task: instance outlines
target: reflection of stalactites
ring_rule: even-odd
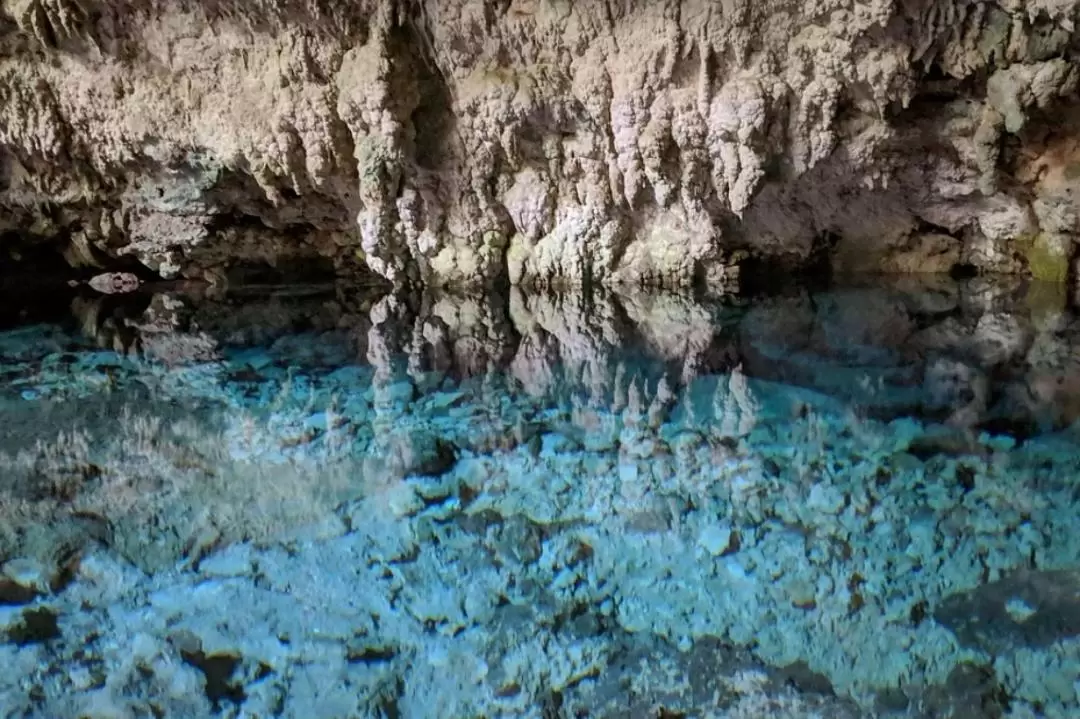
[[[78,322],[81,331],[86,338],[91,340],[100,348],[114,351],[120,354],[128,354],[137,355],[141,349],[137,332],[109,311],[108,298],[95,298],[77,297],[72,300],[71,307],[72,314]]]
[[[679,393],[677,407],[673,410],[674,415],[679,418],[678,425],[681,429],[691,429],[696,430],[703,425],[703,419],[694,400],[694,388],[688,383],[684,385]]]
[[[209,334],[195,329],[198,323],[190,323],[190,301],[182,296],[165,293],[154,294],[142,315],[125,322],[137,333],[141,352],[145,357],[169,366],[192,363],[220,361],[221,353],[217,341]]]
[[[612,384],[612,357],[619,348],[628,344],[629,333],[625,322],[609,294],[601,291],[528,295],[514,288],[510,296],[510,315],[516,333],[521,334],[520,349],[512,363],[514,375],[532,394],[541,394],[556,388],[551,384],[560,378],[560,389],[586,390],[595,406],[609,406],[609,396],[618,394],[618,383]]]
[[[609,389],[614,394],[614,388],[607,386],[606,373],[603,378],[597,378],[597,381],[590,381],[586,383],[586,387],[589,393],[589,400],[590,406],[597,407],[607,407]],[[566,380],[568,387],[571,378],[567,377]]]
[[[651,433],[643,423],[645,406],[638,380],[635,378],[631,379],[627,389],[625,408],[621,415],[621,430],[619,434],[620,476],[622,483],[622,491],[625,497],[631,485],[637,486],[637,492],[642,491],[637,482],[639,470],[635,460],[644,459],[650,456],[654,448],[651,438]]]
[[[749,433],[757,423],[758,411],[758,404],[749,387],[747,379],[740,365],[733,370],[726,380],[718,381],[713,403],[715,421],[722,436],[733,437],[743,436]]]
[[[629,386],[626,375],[626,371],[625,364],[621,362],[617,365],[611,388],[612,397],[610,409],[612,413],[618,413],[628,406],[630,401]]]
[[[677,375],[670,377],[680,386],[686,386],[701,374],[728,370],[733,352],[733,341],[727,337],[726,329],[734,329],[734,323],[726,328],[723,319],[725,314],[734,320],[735,314],[718,312],[721,308],[715,303],[706,304],[691,294],[624,292],[616,295],[616,299],[633,328],[633,333],[642,342],[651,358],[661,361],[673,368],[681,367]]]
[[[425,379],[433,385],[438,385],[444,376],[451,371],[451,354],[449,350],[449,329],[441,319],[423,314],[416,320],[408,353],[407,372],[414,381],[421,383]]]
[[[555,348],[541,336],[524,337],[511,364],[511,374],[530,396],[539,397],[547,396],[554,392],[571,393],[572,388],[568,382],[557,382],[554,370],[557,361]]]
[[[675,399],[675,396],[668,383],[666,377],[661,377],[658,383],[656,392],[650,405],[648,411],[648,421],[649,427],[655,430],[659,428],[667,418],[670,409]]]
[[[517,352],[520,338],[509,318],[507,297],[497,292],[481,296],[441,291],[425,297],[416,325],[410,357],[409,370],[414,377],[431,372],[446,374],[457,380],[485,375],[505,370]]]
[[[631,380],[626,392],[626,403],[623,418],[624,425],[631,427],[637,427],[640,423],[642,417],[644,413],[644,400],[637,378]],[[620,363],[620,370],[622,366]]]
[[[728,373],[739,363],[739,357],[736,340],[731,336],[735,333],[717,332],[705,347],[692,354],[687,354],[683,363],[682,372],[680,379],[682,386],[688,386],[699,376],[717,373]]]
[[[415,388],[407,372],[407,352],[411,345],[415,318],[415,310],[404,297],[395,294],[386,296],[372,307],[367,353],[367,359],[374,369],[373,383],[374,407],[377,415],[387,415],[391,417],[404,410],[412,399]]]
[[[597,290],[585,293],[528,295],[515,288],[510,297],[510,315],[522,339],[512,366],[513,373],[531,395],[540,395],[555,391],[585,392],[591,406],[618,414],[625,408],[629,378],[650,378],[644,387],[651,387],[660,365],[671,390],[687,385],[700,374],[726,370],[734,363],[735,343],[715,320],[720,314],[716,306],[709,306],[688,295],[626,292],[619,294]],[[644,393],[646,406],[654,400],[650,390]]]
[[[98,332],[98,317],[102,308],[102,303],[100,299],[92,300],[82,297],[75,297],[71,303],[71,311],[79,325],[80,330],[84,336],[90,339],[96,339]]]

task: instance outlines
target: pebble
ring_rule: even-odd
[[[1013,597],[1006,602],[1006,611],[1013,620],[1019,623],[1024,622],[1038,611],[1032,607],[1022,599],[1017,597]]]
[[[811,490],[806,504],[808,508],[821,511],[830,514],[836,515],[843,509],[845,502],[843,495],[834,487],[830,487],[819,483],[813,486]]]
[[[202,574],[210,576],[225,577],[245,576],[251,574],[253,569],[251,549],[249,545],[234,545],[211,555],[200,562],[199,569]]]
[[[24,558],[15,558],[4,564],[2,572],[4,576],[20,586],[37,592],[41,594],[47,594],[50,590],[51,578],[54,572],[36,559]]]
[[[732,541],[732,530],[730,525],[724,524],[719,525],[711,525],[705,528],[698,537],[698,544],[701,546],[713,556],[719,556],[725,552],[730,548]]]

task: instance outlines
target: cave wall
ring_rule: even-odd
[[[1076,3],[1065,0],[970,2],[963,0],[666,0],[496,0],[330,1],[1,0],[0,5],[0,263],[15,267],[15,245],[53,243],[74,267],[104,267],[132,258],[161,276],[216,277],[240,263],[276,266],[316,262],[343,275],[372,271],[397,284],[664,285],[725,282],[747,257],[795,267],[821,261],[840,271],[947,271],[955,266],[1065,280],[1075,250],[1080,174]]]

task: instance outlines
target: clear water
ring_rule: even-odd
[[[917,717],[1080,717],[1080,324],[1061,289],[1013,281],[875,280],[819,291],[741,298],[634,295],[370,297],[341,287],[280,289],[202,297],[167,291],[130,298],[72,297],[61,313],[6,322],[0,342],[0,717]]]

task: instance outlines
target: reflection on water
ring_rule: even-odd
[[[819,716],[1077,717],[1080,705],[1080,324],[1057,289],[1016,282],[880,279],[820,292],[724,299],[662,295],[370,297],[338,286],[203,296],[167,292],[131,299],[75,297],[68,319],[0,330],[0,651],[2,716],[496,717]]]

